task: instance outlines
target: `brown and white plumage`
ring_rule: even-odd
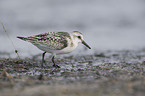
[[[84,45],[90,49],[91,49],[88,45],[83,39],[83,37],[82,33],[81,33],[77,31],[74,31],[70,33],[66,32],[50,32],[46,33],[33,36],[27,37],[19,37],[18,35],[17,39],[18,38],[31,43],[37,47],[41,50],[45,52],[43,53],[42,58],[42,62],[43,64],[45,54],[46,52],[54,54],[53,55],[52,60],[54,64],[55,67],[58,67],[58,65],[56,66],[54,62],[54,56],[57,54],[63,54],[71,52],[78,46],[78,43],[82,42]]]

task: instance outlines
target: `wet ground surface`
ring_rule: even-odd
[[[20,59],[12,59],[0,58],[0,74],[1,72],[0,81],[0,96],[30,96],[28,95],[35,96],[41,96],[39,95],[46,96],[60,96],[101,96],[99,95],[108,96],[144,96],[145,92],[145,51],[144,49],[135,51],[121,50],[123,51],[113,51],[95,52],[91,55],[76,56],[60,57],[58,56],[55,61],[61,68],[52,68],[52,62],[46,58],[46,65],[41,69],[41,64],[40,55],[33,56],[31,59],[26,58],[22,60]],[[6,71],[2,71],[4,67]]]

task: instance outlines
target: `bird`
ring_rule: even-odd
[[[43,67],[44,62],[45,62],[44,58],[46,53],[51,53],[52,55],[52,60],[51,58],[53,65],[53,67],[59,68],[61,67],[56,64],[55,63],[54,58],[55,60],[56,55],[61,54],[66,54],[72,52],[78,45],[80,43],[84,44],[87,48],[91,49],[91,48],[84,40],[82,33],[78,31],[74,31],[70,32],[49,32],[36,35],[27,37],[24,37],[18,36],[16,37],[20,39],[31,43],[38,48],[43,51],[42,58],[42,62],[41,66]]]

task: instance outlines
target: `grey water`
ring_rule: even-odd
[[[42,53],[42,51],[38,49],[30,43],[20,40],[15,37],[20,36],[29,36],[37,34],[42,33],[53,31],[65,31],[69,32],[74,31],[79,31],[83,33],[85,41],[92,47],[92,50],[87,50],[80,44],[78,48],[71,54],[85,53],[92,53],[97,50],[126,50],[144,48],[145,46],[145,1],[143,0],[36,0],[0,0],[0,20],[4,25],[9,35],[20,55],[24,57],[28,57],[37,54]],[[14,49],[11,44],[3,29],[2,25],[0,25],[0,52],[2,53],[6,52],[11,54],[11,57],[16,57],[16,54],[14,53]]]

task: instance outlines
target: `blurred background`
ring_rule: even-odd
[[[89,53],[95,52],[97,50],[129,50],[143,48],[145,47],[145,0],[0,0],[0,20],[4,25],[6,29],[16,48],[22,56],[26,57],[32,55],[38,54],[43,52],[31,44],[16,38],[18,36],[29,36],[42,33],[53,31],[69,31],[67,32],[75,31],[79,31],[83,33],[85,41],[92,47],[92,50],[88,50]],[[11,54],[11,57],[16,57],[14,50],[1,25],[0,26],[0,52],[3,53],[5,52]],[[80,44],[76,51],[75,49],[75,55],[79,51],[84,52],[85,48]]]

